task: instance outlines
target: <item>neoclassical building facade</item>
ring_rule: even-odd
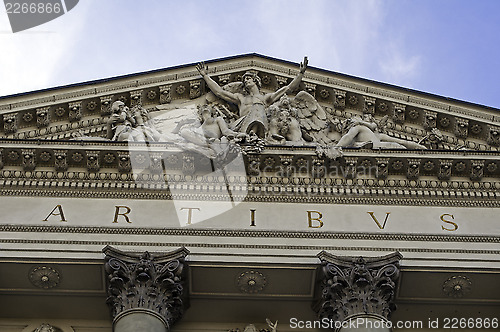
[[[299,64],[254,54],[243,55],[9,96],[0,99],[0,332],[62,331],[67,332],[192,331],[295,331],[406,330],[437,331],[451,328],[498,329],[500,316],[500,147],[500,110],[492,108],[310,67],[306,58]]]

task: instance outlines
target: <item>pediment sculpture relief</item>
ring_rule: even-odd
[[[146,142],[172,142],[180,148],[198,152],[212,159],[224,159],[231,152],[261,151],[264,145],[316,146],[318,155],[334,159],[342,156],[342,147],[360,147],[378,149],[427,149],[423,141],[419,143],[390,136],[385,132],[388,116],[378,120],[370,113],[345,119],[335,117],[333,109],[325,110],[311,94],[305,91],[299,91],[296,95],[292,95],[302,81],[308,62],[306,57],[299,67],[299,73],[289,84],[269,93],[263,93],[261,79],[256,71],[248,71],[243,74],[240,82],[232,82],[221,86],[207,74],[208,69],[203,62],[196,67],[211,92],[187,104],[161,105],[151,110],[144,109],[140,103],[130,108],[121,101],[115,101],[111,107],[111,115],[107,123],[107,139],[115,141]],[[150,114],[163,111],[176,116],[168,118],[153,118]]]

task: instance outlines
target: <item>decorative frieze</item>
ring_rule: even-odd
[[[452,174],[452,166],[453,162],[450,160],[440,160],[439,163],[438,179],[445,181],[450,179]]]
[[[130,99],[131,97],[130,107],[132,108],[143,104],[142,98],[143,92],[143,90],[136,90],[130,92]]]
[[[225,75],[220,75],[218,76],[219,84],[221,85],[225,85],[229,83],[230,81],[230,75],[232,74],[223,74]]]
[[[428,130],[432,130],[432,129],[436,128],[437,124],[437,114],[436,112],[428,111],[426,109],[423,122],[423,127]]]
[[[75,122],[81,120],[82,116],[82,102],[80,101],[78,102],[73,102],[69,103],[69,114],[68,112],[69,119],[71,122]]]
[[[324,177],[326,173],[325,160],[323,159],[317,158],[313,158],[312,160],[311,175],[315,178],[322,178]]]
[[[407,178],[410,179],[418,179],[420,171],[420,166],[421,160],[419,159],[408,159]]]
[[[120,173],[127,173],[131,171],[132,169],[132,167],[130,157],[128,153],[126,152],[118,152],[118,169]]]
[[[159,173],[163,172],[163,161],[162,163],[163,158],[162,153],[158,152],[153,152],[149,154],[151,159],[149,166],[149,169],[154,173]]]
[[[327,318],[337,322],[342,322],[355,315],[377,315],[389,320],[396,307],[394,302],[397,289],[397,283],[400,271],[399,266],[402,255],[398,252],[382,257],[345,257],[332,255],[323,251],[318,256],[321,261],[320,282],[321,298],[318,304],[318,315],[321,319]]]
[[[184,154],[182,160],[182,171],[184,175],[192,175],[194,174],[196,170],[195,165],[195,159],[193,155],[188,154]]]
[[[406,105],[397,103],[394,104],[393,121],[396,123],[402,124],[405,120],[405,115]]]
[[[29,171],[35,169],[36,165],[35,149],[22,149],[22,166],[25,171]]]
[[[471,170],[470,179],[473,181],[478,181],[482,179],[484,172],[484,160],[473,160],[471,164]]]
[[[4,166],[3,155],[3,148],[0,148],[0,168],[1,170]]]
[[[167,84],[169,85],[164,85],[159,87],[160,93],[160,104],[164,104],[172,102],[171,91],[172,84]]]
[[[104,97],[100,97],[101,107],[101,115],[103,116],[110,115],[111,113],[111,106],[112,96],[102,96]]]
[[[372,97],[364,96],[364,113],[368,113],[374,115],[375,113],[375,105],[376,99]]]
[[[376,159],[377,163],[376,174],[376,178],[381,179],[385,179],[388,177],[389,173],[389,158],[378,158]]]
[[[248,159],[247,166],[247,174],[252,175],[259,175],[260,173],[260,166],[261,162],[260,160],[260,156],[256,155],[247,155],[247,161]]]
[[[86,151],[87,161],[87,170],[90,172],[95,172],[99,171],[100,167],[99,162],[99,151]]]
[[[3,115],[4,129],[5,134],[11,134],[17,132],[18,126],[18,113],[11,113],[9,114],[5,114]]]
[[[65,172],[68,168],[67,151],[65,150],[54,150],[55,162],[55,167],[56,171],[61,172]]]
[[[490,125],[488,128],[488,134],[487,143],[493,146],[499,146],[500,144],[500,127]]]
[[[345,171],[344,169],[345,178],[350,179],[352,179],[356,177],[357,169],[357,158],[353,157],[346,157],[344,158],[345,162]]]
[[[346,91],[335,89],[335,96],[334,107],[340,109],[345,109],[346,101]]]
[[[194,80],[189,82],[190,86],[190,93],[189,95],[190,99],[194,99],[200,97],[202,93],[201,86],[201,80]]]
[[[465,139],[466,137],[467,139],[468,131],[468,121],[467,119],[459,118],[455,118],[455,124],[454,133],[456,137]]]
[[[45,127],[49,125],[50,123],[50,116],[49,107],[42,107],[44,108],[40,108],[36,109],[37,126],[40,128],[41,127]]]
[[[287,85],[288,81],[288,78],[282,76],[278,76],[277,74],[276,79],[278,83],[279,88],[283,87],[283,86]]]
[[[103,249],[105,256],[105,267],[108,297],[106,301],[110,309],[115,322],[128,313],[149,311],[154,313],[157,318],[161,319],[168,330],[177,321],[182,317],[184,306],[184,285],[186,278],[185,258],[189,252],[185,247],[162,255],[153,255],[146,251],[140,255],[126,253],[108,246]]]

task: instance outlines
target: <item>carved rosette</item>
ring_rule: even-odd
[[[103,115],[103,116],[111,114],[111,106],[112,96],[102,96],[104,97],[100,97],[101,107],[101,115]]]
[[[40,127],[45,127],[49,125],[50,123],[50,116],[49,107],[42,107],[44,108],[40,108],[36,109],[37,121],[37,126]]]
[[[396,308],[394,301],[399,273],[399,265],[402,255],[398,252],[381,257],[343,257],[330,254],[323,251],[318,256],[322,263],[320,275],[321,279],[321,298],[317,307],[319,317],[341,322],[354,315],[365,314],[375,314],[389,320],[391,314]]]
[[[64,172],[68,169],[67,152],[68,151],[62,150],[54,150],[55,161],[55,167],[56,171],[60,172]]]
[[[259,175],[260,173],[260,163],[261,165],[260,157],[257,155],[247,155],[248,162],[246,163],[247,165],[247,174],[252,175]]]
[[[395,103],[394,106],[393,121],[400,124],[404,123],[405,119],[405,115],[406,105]]]
[[[168,330],[174,323],[180,319],[183,313],[185,304],[183,299],[184,291],[183,285],[186,281],[185,264],[185,258],[190,252],[184,248],[161,255],[153,255],[148,252],[138,255],[122,252],[107,245],[103,250],[105,256],[105,268],[107,279],[107,303],[110,308],[112,316],[115,321],[124,313],[136,310],[150,311],[162,319]]]
[[[69,120],[72,122],[79,121],[82,117],[82,103],[81,101],[79,102],[75,102],[69,103]]]
[[[171,94],[171,89],[172,85],[170,84],[168,85],[161,86],[159,87],[160,93],[160,104],[170,103],[172,101]]]

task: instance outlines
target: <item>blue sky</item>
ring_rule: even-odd
[[[489,106],[500,108],[500,88],[497,82],[500,76],[500,0],[308,0],[223,0],[213,1],[191,0],[176,1],[158,0],[80,0],[79,4],[65,15],[45,24],[26,31],[12,34],[5,10],[0,13],[0,96],[51,87],[253,52],[298,63],[307,54],[311,66]]]

